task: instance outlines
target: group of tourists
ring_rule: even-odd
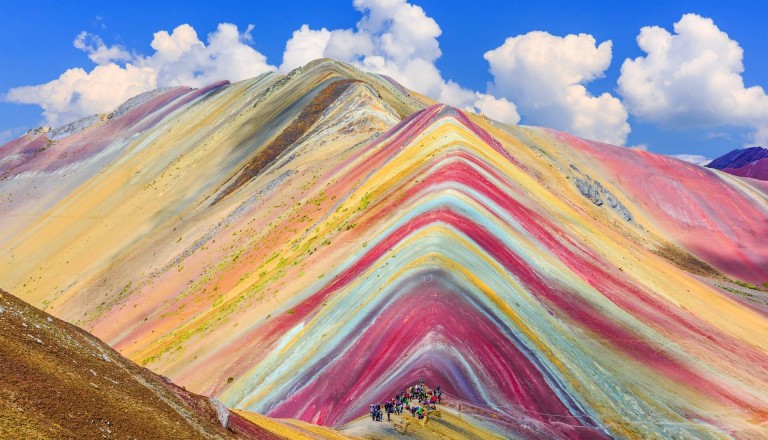
[[[425,386],[422,379],[418,384],[410,387],[403,392],[398,394],[391,399],[386,401],[383,406],[379,403],[370,405],[370,414],[373,421],[382,421],[385,413],[388,421],[392,421],[390,417],[392,413],[401,415],[404,410],[410,412],[412,416],[423,420],[427,415],[427,411],[436,409],[436,405],[441,402],[442,391],[439,385],[434,391]]]

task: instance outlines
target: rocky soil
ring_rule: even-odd
[[[277,438],[223,408],[218,408],[210,399],[190,393],[172,384],[168,380],[134,364],[85,331],[45,314],[4,291],[0,290],[0,400],[0,439],[164,439]],[[224,428],[222,421],[230,428]]]

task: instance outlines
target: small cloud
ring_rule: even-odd
[[[17,87],[10,90],[5,98],[8,102],[39,105],[43,110],[43,114],[48,125],[56,127],[89,115],[109,112],[126,100],[140,93],[156,88],[156,72],[150,68],[138,67],[129,63],[124,67],[112,63],[104,65],[99,65],[89,72],[81,68],[68,69],[57,78],[45,84]]]
[[[99,36],[82,31],[73,42],[74,47],[87,53],[90,60],[99,65],[104,65],[112,63],[119,63],[132,60],[132,56],[120,46],[116,45],[107,47]]]
[[[708,132],[706,136],[707,140],[723,139],[728,140],[732,140],[732,138],[728,133],[720,132]]]
[[[637,144],[632,146],[627,147],[629,148],[642,151],[648,151],[649,147],[648,144],[643,143],[639,143],[641,144]]]
[[[252,24],[248,24],[246,29],[240,36],[240,41],[245,44],[251,45],[254,41],[252,35],[252,31],[254,30],[255,26]]]
[[[739,144],[740,143],[747,143],[751,139],[755,137],[755,133],[744,133],[743,131],[735,132],[708,132],[705,139],[710,140],[726,141],[726,142]]]
[[[677,154],[675,155],[670,155],[670,156],[696,165],[705,166],[709,164],[713,159],[701,155],[691,154]]]
[[[483,94],[478,92],[473,107],[469,110],[482,113],[491,118],[500,121],[515,124],[519,122],[520,118],[515,104],[504,98],[497,98],[491,95]]]
[[[721,127],[727,125],[750,128],[749,142],[759,143],[768,141],[768,97],[761,86],[745,87],[743,75],[743,50],[738,43],[717,27],[712,19],[693,14],[685,14],[673,26],[674,34],[658,26],[643,27],[637,37],[638,45],[647,55],[624,61],[618,81],[619,91],[628,110],[640,119],[661,124],[679,127]]]
[[[594,37],[588,34],[570,35],[561,37],[540,31],[534,31],[523,35],[507,38],[502,45],[484,54],[494,78],[488,89],[497,96],[502,96],[513,101],[524,117],[524,123],[543,125],[575,134],[587,138],[623,146],[630,131],[627,112],[619,100],[607,93],[596,96],[591,95],[584,85],[603,76],[612,59],[612,41],[604,41],[598,45]]]
[[[159,87],[174,86],[182,86],[201,87],[220,80],[241,81],[268,71],[273,71],[277,68],[267,63],[266,57],[248,44],[252,40],[251,33],[253,26],[249,25],[243,34],[239,33],[237,26],[229,23],[220,23],[216,30],[207,36],[207,45],[199,39],[193,27],[187,24],[179,26],[170,34],[165,31],[156,32],[150,46],[156,51],[153,55],[140,59],[138,64],[152,68],[157,72],[157,82]]]
[[[330,39],[331,32],[324,28],[317,30],[310,29],[308,25],[304,24],[301,28],[293,32],[292,38],[287,41],[283,55],[283,60],[279,70],[282,72],[287,72],[297,67],[304,65],[313,60],[323,57]]]

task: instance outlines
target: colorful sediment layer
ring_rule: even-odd
[[[201,90],[173,89],[155,95],[129,111],[52,142],[41,132],[3,146],[2,200],[0,282],[34,304],[91,331],[130,358],[201,394],[214,395],[227,405],[252,412],[339,427],[365,414],[368,406],[421,379],[444,388],[452,401],[485,421],[474,434],[544,438],[670,437],[754,438],[764,434],[768,420],[768,288],[768,189],[758,183],[655,154],[590,142],[548,129],[506,126],[429,101],[383,77],[363,73],[340,63],[322,59],[286,76],[270,74],[244,82]]]
[[[745,177],[768,181],[768,158],[764,158],[747,164],[738,168],[727,168],[722,171],[738,176]]]

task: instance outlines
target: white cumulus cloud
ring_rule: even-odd
[[[268,64],[265,56],[250,46],[252,25],[242,35],[234,24],[221,23],[216,31],[208,35],[207,45],[200,41],[194,29],[186,24],[178,27],[169,35],[165,30],[155,33],[151,46],[156,51],[152,56],[139,59],[140,64],[153,68],[158,73],[157,82],[159,87],[172,86],[182,86],[201,87],[220,80],[238,81],[256,76],[265,72],[275,70],[275,67]]]
[[[280,70],[284,72],[321,57],[328,57],[353,64],[365,70],[385,74],[395,78],[405,86],[442,102],[470,111],[481,111],[502,122],[517,123],[520,118],[515,105],[508,100],[464,88],[452,81],[444,79],[434,62],[442,55],[437,38],[441,35],[440,26],[420,8],[403,0],[354,0],[354,7],[363,15],[354,29],[314,30],[305,25],[295,32],[286,45]]]
[[[674,34],[658,26],[642,27],[636,42],[647,55],[624,61],[618,81],[619,90],[629,111],[639,118],[664,125],[684,128],[697,127],[713,127],[727,125],[746,127],[752,130],[751,141],[765,144],[768,140],[768,97],[761,86],[746,87],[741,75],[744,70],[742,47],[716,26],[712,19],[693,14],[686,14],[673,26]]]
[[[100,37],[84,32],[80,33],[73,42],[74,47],[85,52],[96,65],[89,71],[80,67],[67,70],[56,79],[44,84],[12,88],[5,96],[5,101],[39,105],[48,124],[54,127],[91,114],[109,112],[126,100],[140,93],[160,87],[185,85],[199,87],[221,80],[239,81],[276,68],[267,63],[264,56],[249,45],[251,25],[241,34],[234,24],[221,23],[215,32],[208,35],[207,44],[202,42],[193,28],[186,24],[176,27],[170,35],[166,30],[155,33],[151,45],[155,52],[148,56],[131,54],[121,46],[106,46]]]
[[[710,163],[712,159],[702,155],[690,154],[678,154],[670,156],[693,164],[704,166]]]
[[[627,111],[619,100],[608,93],[593,97],[584,85],[603,76],[611,61],[613,44],[608,40],[597,45],[593,36],[587,34],[556,36],[540,31],[534,31],[523,35],[507,38],[501,46],[485,53],[484,57],[489,63],[491,72],[494,78],[488,89],[496,96],[502,96],[512,100],[523,115],[526,123],[546,126],[566,131],[587,138],[620,145],[625,143],[630,129],[627,119]]]
[[[312,30],[305,24],[298,30],[294,31],[292,37],[286,44],[280,71],[285,72],[297,67],[302,66],[315,59],[322,58],[330,40],[331,32],[324,28],[320,30]]]
[[[150,68],[128,64],[124,67],[112,63],[98,66],[88,72],[81,68],[68,69],[56,79],[45,84],[12,88],[5,98],[11,102],[40,105],[47,124],[56,127],[91,114],[109,112],[129,98],[146,91],[156,88],[156,73]]]
[[[108,64],[112,62],[122,62],[129,61],[133,58],[125,49],[118,45],[106,46],[103,41],[99,36],[83,31],[76,38],[73,43],[74,47],[87,53],[92,62],[98,65]]]

